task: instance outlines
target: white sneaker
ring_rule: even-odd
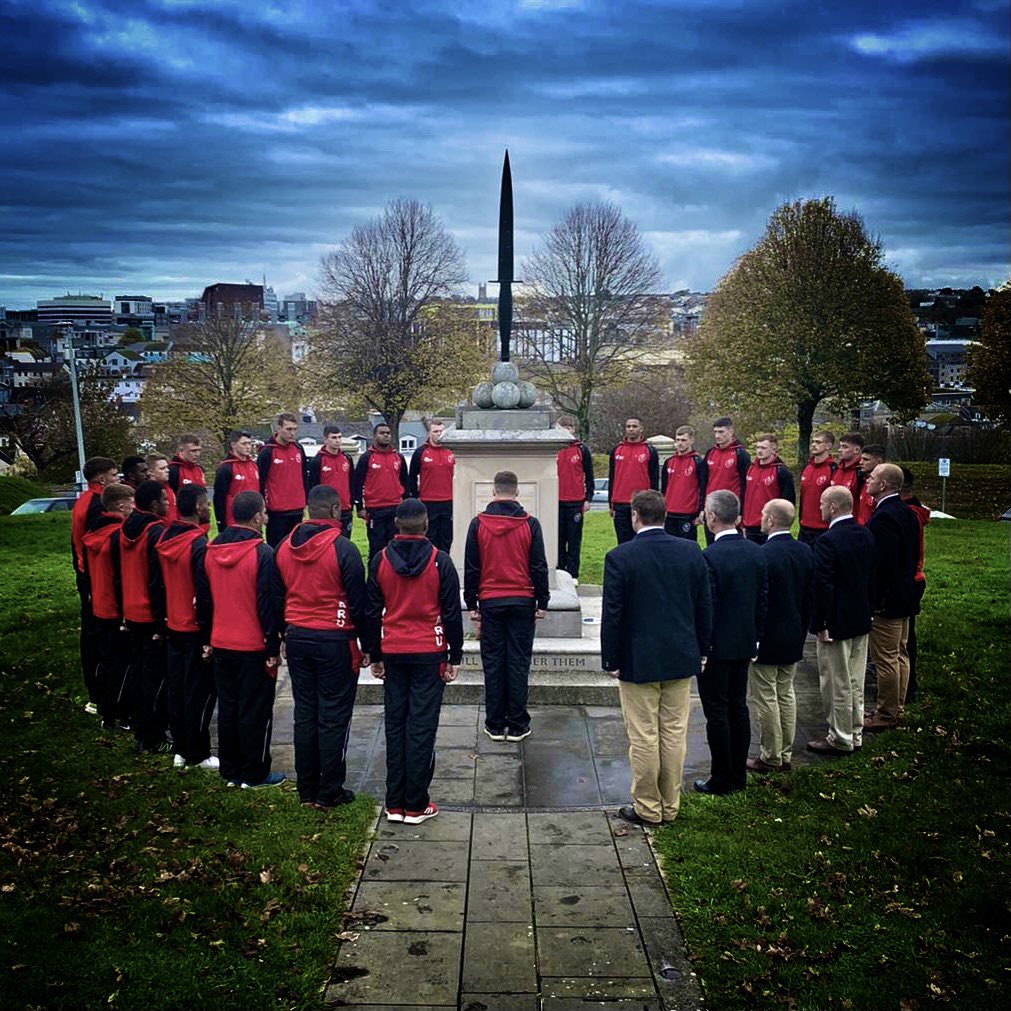
[[[506,735],[505,740],[512,743],[519,742],[530,736],[532,730],[528,729],[521,732],[508,732]]]
[[[206,770],[219,770],[220,766],[220,761],[218,757],[212,755],[199,763],[199,767]]]
[[[185,758],[179,754],[175,754],[173,758],[173,768],[181,768],[185,767],[186,763]]]
[[[436,805],[430,802],[423,811],[415,812],[405,812],[403,820],[405,824],[415,825],[420,824],[438,815],[439,811]]]

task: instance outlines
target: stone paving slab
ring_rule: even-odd
[[[568,846],[530,845],[532,878],[535,887],[550,886],[576,888],[591,882],[596,885],[619,884],[622,878],[622,872],[613,846],[572,845]]]
[[[473,862],[470,871],[467,905],[468,922],[496,922],[527,925],[532,923],[532,905],[529,863],[524,859],[520,861],[491,861],[483,860]]]
[[[539,967],[544,976],[556,976],[652,979],[650,969],[638,931],[634,928],[602,927],[543,928],[537,927]]]
[[[377,930],[440,931],[460,932],[463,928],[466,899],[466,885],[462,882],[371,881],[362,881],[352,908],[355,913],[376,913],[386,918],[372,928]]]
[[[593,886],[589,883],[577,888],[554,886],[539,887],[534,889],[534,906],[536,921],[539,927],[606,927],[635,928],[635,920],[627,888],[622,884],[607,886]]]
[[[469,843],[446,841],[408,841],[398,842],[378,840],[372,846],[364,873],[365,880],[408,881],[466,881]]]
[[[537,993],[537,987],[533,927],[518,928],[516,924],[502,923],[471,923],[468,918],[465,940],[462,988],[467,993]]]

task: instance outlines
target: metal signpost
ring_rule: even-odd
[[[938,474],[941,479],[941,504],[940,508],[942,513],[945,512],[945,503],[946,481],[950,473],[950,458],[938,458]]]

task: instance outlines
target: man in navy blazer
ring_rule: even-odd
[[[711,774],[708,780],[695,780],[694,787],[699,793],[721,795],[744,789],[747,777],[747,761],[751,735],[747,696],[749,662],[756,658],[766,619],[768,592],[765,556],[759,546],[745,539],[736,528],[740,518],[740,500],[731,491],[719,490],[707,496],[705,510],[706,526],[714,535],[713,543],[705,549],[703,556],[708,568],[714,618],[707,663],[699,679],[699,691],[706,719],[707,738],[711,754]]]
[[[919,557],[919,520],[899,495],[904,481],[901,468],[893,464],[882,463],[876,466],[868,478],[865,489],[876,504],[865,526],[874,539],[877,577],[874,604],[874,617],[869,642],[871,657],[877,673],[877,703],[875,712],[864,722],[864,730],[871,731],[891,729],[901,721],[909,679],[908,635],[910,618],[919,612],[919,595],[916,579]]]
[[[868,637],[870,631],[875,575],[875,554],[873,538],[866,528],[858,524],[853,515],[853,495],[845,486],[831,486],[823,491],[820,500],[821,515],[829,527],[814,544],[815,568],[814,602],[810,630],[816,635],[820,688],[828,726],[827,737],[807,743],[808,750],[825,755],[846,755],[862,746],[864,690]]]
[[[622,806],[618,815],[635,824],[652,825],[673,820],[678,811],[687,741],[691,680],[705,662],[704,651],[709,640],[712,614],[706,567],[697,544],[664,532],[665,500],[657,490],[641,490],[631,497],[631,519],[635,536],[605,555],[601,636],[602,668],[618,678],[619,696],[629,743],[632,805]]]
[[[792,747],[796,729],[796,702],[794,680],[797,664],[802,658],[812,612],[814,559],[809,546],[794,539],[789,532],[797,510],[788,499],[777,498],[769,501],[762,507],[760,530],[766,538],[762,548],[766,563],[768,582],[768,604],[767,617],[756,660],[749,669],[749,686],[760,733],[760,753],[758,758],[748,759],[747,768],[755,773],[790,772],[792,764]]]

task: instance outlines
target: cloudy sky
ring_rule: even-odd
[[[509,147],[513,169],[519,256],[575,201],[614,200],[640,226],[661,259],[667,288],[708,289],[759,236],[772,209],[785,200],[833,193],[842,209],[857,208],[910,286],[998,284],[1009,272],[1009,27],[1005,0],[386,0],[0,0],[4,150],[0,165],[0,305],[17,308],[68,290],[176,298],[199,294],[206,282],[266,278],[279,293],[314,290],[320,254],[398,195],[431,202],[467,253],[472,284],[494,277],[498,179],[503,149]]]

